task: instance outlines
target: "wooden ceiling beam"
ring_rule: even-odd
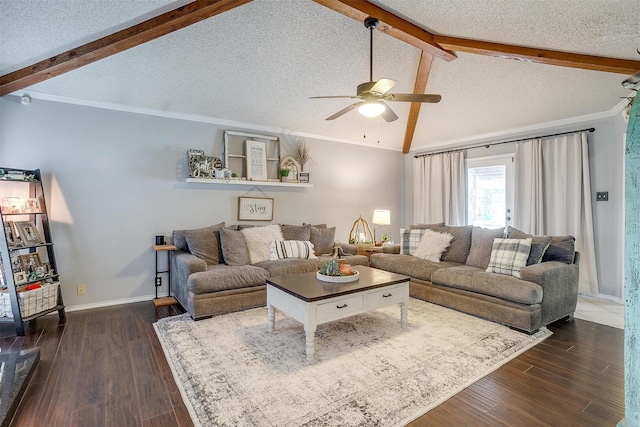
[[[315,2],[351,18],[363,23],[365,18],[369,16],[377,18],[380,22],[378,30],[418,48],[446,61],[450,61],[457,58],[455,53],[443,48],[433,41],[434,35],[412,23],[368,1],[362,0],[314,0]]]
[[[415,94],[424,94],[426,89],[428,78],[430,72],[433,59],[434,56],[422,50],[420,59],[413,92]],[[417,123],[422,103],[411,103],[405,133],[403,148],[403,153],[406,154],[410,151]]]
[[[16,91],[65,73],[147,42],[247,3],[253,0],[196,0],[191,3],[115,33],[18,70],[0,77],[0,96]]]
[[[552,65],[630,75],[640,70],[640,61],[580,54],[496,43],[437,35],[433,35],[433,40],[439,45],[446,49],[457,51],[509,59],[514,59],[529,62]]]

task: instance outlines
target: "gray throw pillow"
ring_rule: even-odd
[[[223,258],[219,242],[220,238],[220,231],[225,225],[224,221],[216,225],[199,229],[188,230],[184,230],[183,234],[185,238],[189,252],[209,264],[219,264]]]
[[[489,265],[493,244],[495,238],[504,238],[504,227],[496,229],[490,229],[474,226],[472,232],[471,247],[466,261],[466,265],[473,266],[486,270]]]
[[[306,241],[310,241],[311,226],[309,225],[298,226],[290,225],[282,225],[281,229],[284,239],[285,240]]]
[[[535,236],[528,234],[510,226],[507,229],[508,239],[521,239],[532,238],[532,242],[529,256],[526,265],[532,265],[540,263],[552,239],[552,236]]]
[[[442,255],[441,261],[457,262],[463,264],[466,262],[470,249],[473,226],[469,225],[470,226],[444,226],[440,227],[436,226],[429,228],[433,231],[444,233],[448,233],[454,236],[450,246],[445,251]]]
[[[240,231],[225,227],[225,228],[220,229],[220,241],[223,257],[226,264],[230,266],[236,266],[249,265],[250,263],[249,254],[243,233]]]
[[[568,235],[563,236],[552,236],[549,246],[543,256],[542,262],[549,261],[560,261],[569,264],[573,263],[575,255],[575,237]]]
[[[332,250],[335,239],[335,227],[329,228],[319,228],[313,225],[310,230],[310,240],[314,246],[314,251],[316,255],[326,254],[330,254]]]

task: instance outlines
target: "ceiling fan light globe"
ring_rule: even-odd
[[[358,109],[359,113],[367,117],[372,117],[370,118],[376,117],[382,114],[385,110],[385,106],[378,102],[373,102],[371,103],[366,103],[361,105]]]

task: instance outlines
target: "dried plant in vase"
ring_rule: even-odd
[[[305,164],[312,160],[310,153],[310,149],[307,144],[303,139],[298,139],[295,143],[293,151],[292,156],[301,166],[301,171],[304,171]]]

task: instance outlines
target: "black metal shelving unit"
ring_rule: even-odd
[[[45,201],[40,169],[30,170],[0,167],[3,173],[0,173],[0,216],[3,224],[0,230],[0,247],[4,284],[8,290],[13,318],[7,317],[0,317],[0,322],[13,322],[16,330],[16,335],[25,335],[25,324],[47,314],[58,311],[59,321],[65,321],[66,316],[61,289],[58,285],[56,305],[31,315],[23,317],[19,304],[18,287],[27,286],[37,282],[59,283],[59,277],[49,223],[49,216]],[[15,269],[17,256],[35,253],[46,255],[50,273],[39,277],[32,277],[21,283],[16,283]],[[16,212],[2,207],[5,197],[15,197],[17,193],[28,199],[37,199],[40,208],[36,211]],[[13,226],[13,221],[29,221],[33,223],[44,240],[36,243],[22,242]],[[23,272],[27,278],[28,272]]]

